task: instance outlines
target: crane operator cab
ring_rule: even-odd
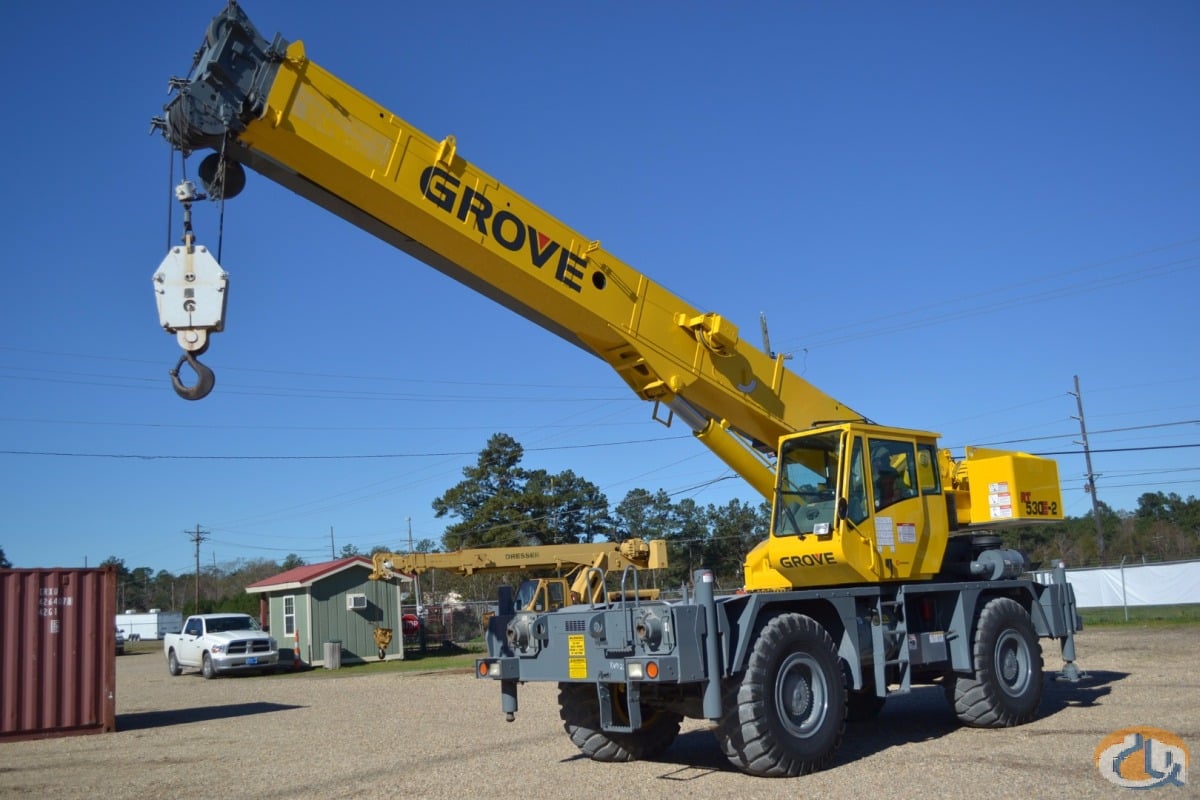
[[[578,598],[573,597],[564,579],[528,579],[521,582],[516,595],[515,603],[516,609],[544,613],[557,610],[574,602],[579,602]]]
[[[929,578],[939,570],[949,531],[947,504],[941,484],[935,434],[859,423],[844,423],[786,437],[780,442],[771,537],[752,551],[745,564],[747,590],[836,585]]]
[[[956,462],[947,450],[938,450],[934,433],[854,422],[820,427],[779,440],[771,535],[748,554],[744,567],[746,591],[926,580],[945,573],[945,557],[952,532],[972,533],[1010,525],[1053,521],[1062,518],[1056,464],[1052,460],[1023,453],[968,447],[965,458]]]

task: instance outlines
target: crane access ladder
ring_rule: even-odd
[[[877,695],[882,697],[889,693],[908,693],[911,689],[911,664],[907,642],[907,629],[902,588],[896,599],[886,599],[882,594],[876,597],[871,622],[875,687]],[[897,689],[888,690],[887,667],[897,667]],[[888,659],[887,654],[894,648],[896,656]]]

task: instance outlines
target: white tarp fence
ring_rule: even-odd
[[[1200,603],[1200,561],[1146,564],[1129,564],[1119,567],[1067,570],[1067,577],[1073,587],[1078,608],[1173,605],[1179,604]],[[1050,573],[1038,573],[1039,582],[1050,583]]]

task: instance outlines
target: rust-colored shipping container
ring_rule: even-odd
[[[0,741],[115,731],[115,649],[116,573],[113,567],[86,569],[0,569]]]

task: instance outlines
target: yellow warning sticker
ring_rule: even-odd
[[[568,671],[569,677],[573,679],[587,679],[587,663],[586,658],[581,658],[569,657]]]
[[[572,657],[581,656],[585,656],[585,636],[582,634],[573,634],[568,636],[568,655]]]

